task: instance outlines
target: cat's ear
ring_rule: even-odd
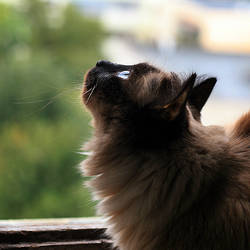
[[[195,86],[192,90],[188,99],[188,102],[199,112],[200,112],[207,101],[217,81],[217,79],[213,77],[202,81]]]
[[[164,117],[171,121],[171,120],[175,120],[183,110],[185,107],[187,101],[191,93],[197,76],[196,73],[193,73],[183,84],[181,89],[175,98],[167,104],[162,107],[161,109],[164,115]]]

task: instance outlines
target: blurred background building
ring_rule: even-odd
[[[14,218],[89,216],[94,215],[93,204],[88,193],[82,186],[82,179],[76,165],[84,158],[77,153],[82,143],[90,136],[89,117],[82,107],[80,99],[80,91],[84,72],[102,58],[120,63],[132,64],[147,61],[167,71],[174,71],[184,75],[194,71],[198,73],[218,77],[218,83],[203,113],[204,124],[216,124],[227,125],[231,123],[250,108],[250,1],[214,0],[70,0],[0,0],[0,186],[0,219]]]

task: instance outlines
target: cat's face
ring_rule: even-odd
[[[92,113],[96,121],[106,125],[112,124],[112,121],[123,123],[138,119],[143,122],[158,121],[159,120],[170,123],[176,120],[180,115],[186,111],[188,105],[195,119],[199,120],[200,115],[200,111],[205,103],[215,83],[216,78],[210,78],[200,83],[195,88],[194,86],[196,79],[196,74],[193,74],[185,80],[181,80],[176,73],[167,73],[153,66],[146,63],[141,63],[133,65],[125,65],[115,64],[105,61],[98,61],[95,67],[88,71],[85,76],[83,92],[83,101]]]
[[[96,66],[93,68],[86,74],[83,95],[84,102],[91,111],[99,108],[104,109],[109,109],[109,113],[118,109],[125,109],[133,106],[133,108],[154,107],[160,106],[165,104],[175,95],[177,90],[181,88],[181,82],[177,76],[173,73],[169,74],[165,73],[154,67],[146,63],[142,63],[134,65],[125,65],[115,64],[105,61],[99,61]]]

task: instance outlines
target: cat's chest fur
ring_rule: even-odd
[[[98,138],[91,143],[89,149],[95,148],[92,155],[83,164],[85,175],[96,175],[88,184],[99,201],[98,213],[106,218],[107,233],[112,236],[115,246],[119,246],[121,250],[128,250],[179,249],[181,243],[177,238],[187,235],[188,229],[175,232],[177,228],[187,226],[186,218],[189,214],[188,221],[192,218],[192,224],[198,225],[192,230],[201,232],[208,229],[210,216],[217,211],[218,220],[224,220],[219,214],[223,212],[224,201],[220,199],[225,195],[224,187],[220,189],[222,194],[213,195],[213,179],[221,179],[223,187],[226,177],[216,167],[218,159],[222,160],[228,152],[228,141],[225,135],[216,128],[208,128],[203,136],[207,137],[207,140],[200,138],[203,142],[195,141],[183,147],[177,145],[170,150],[155,153],[145,152],[132,152],[128,149],[120,149],[116,146],[108,143],[108,136],[98,142]],[[219,198],[221,206],[218,210],[217,202]],[[197,127],[193,133],[201,133]],[[190,239],[198,236],[190,234]],[[102,143],[103,140],[107,143]]]

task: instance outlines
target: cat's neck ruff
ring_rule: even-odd
[[[219,140],[217,128],[205,128],[198,124],[195,124],[193,133],[200,134],[207,138],[202,146],[199,139],[185,146],[178,152],[174,149],[172,155],[170,152],[150,153],[143,152],[134,154],[129,149],[118,150],[107,138],[95,138],[88,144],[87,149],[93,152],[82,164],[82,168],[85,176],[95,176],[87,184],[93,191],[94,198],[100,200],[97,211],[106,218],[107,229],[107,233],[113,237],[114,245],[119,246],[121,250],[155,249],[154,242],[160,242],[159,237],[162,237],[171,224],[192,207],[194,201],[198,199],[203,194],[203,188],[209,188],[206,184],[206,177],[202,169],[201,162],[207,161],[208,166],[215,163],[213,159],[223,154],[221,145],[225,143],[223,132]],[[215,143],[215,138],[217,138],[217,150],[214,146],[209,148],[209,143]],[[192,159],[187,158],[192,153]],[[209,159],[205,159],[207,154]],[[201,130],[206,131],[202,134]],[[206,133],[210,134],[209,138]],[[206,151],[210,148],[210,152]]]

